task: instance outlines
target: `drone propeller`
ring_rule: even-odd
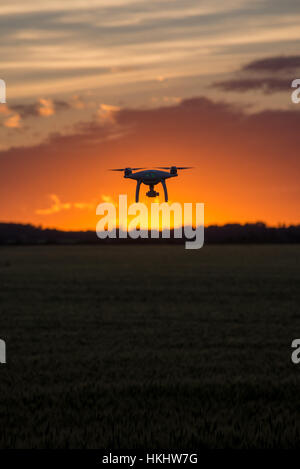
[[[194,167],[174,167],[178,170],[190,169]],[[173,167],[156,167],[160,169],[162,169],[169,170]]]
[[[110,171],[125,171],[126,169],[137,170],[146,169],[144,168],[121,168],[117,169],[107,169]]]

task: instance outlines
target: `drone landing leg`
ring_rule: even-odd
[[[165,200],[165,202],[168,202],[168,195],[166,183],[165,179],[164,178],[161,182],[164,190]]]
[[[141,182],[139,179],[137,182],[136,191],[136,195],[135,200],[137,204],[139,201],[139,194]]]

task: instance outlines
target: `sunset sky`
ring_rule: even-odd
[[[0,0],[0,78],[5,80],[7,88],[7,104],[0,104],[0,221],[26,223],[64,229],[96,229],[96,205],[103,201],[117,202],[119,194],[128,194],[129,202],[134,202],[135,182],[123,179],[122,173],[108,172],[108,168],[131,166],[196,166],[168,183],[170,202],[203,202],[205,206],[205,225],[263,221],[270,225],[300,223],[299,207],[300,197],[300,105],[291,102],[291,82],[300,76],[300,0],[226,0],[88,0]],[[141,201],[145,201],[146,186],[141,187]]]

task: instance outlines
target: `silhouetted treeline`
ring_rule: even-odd
[[[160,234],[160,239],[150,239],[150,233],[148,239],[140,239],[134,240],[130,238],[124,239],[119,239],[118,234],[116,239],[107,238],[103,240],[99,239],[94,231],[73,231],[67,232],[54,229],[45,229],[28,224],[0,223],[0,244],[5,245],[20,245],[43,244],[81,244],[142,243],[163,243],[180,244],[185,242],[186,238],[178,239],[174,239],[174,233],[172,230],[170,239],[163,239]],[[291,226],[269,227],[262,222],[251,224],[228,224],[221,226],[210,226],[205,229],[205,244],[214,243],[300,243],[300,225]]]

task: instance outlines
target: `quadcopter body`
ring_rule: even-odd
[[[146,193],[147,197],[155,197],[159,195],[159,192],[156,192],[154,188],[157,184],[161,183],[163,187],[165,199],[166,203],[168,200],[168,195],[166,183],[166,180],[178,176],[177,170],[185,169],[189,169],[191,167],[179,167],[173,166],[171,167],[159,167],[159,169],[150,169],[144,170],[144,168],[127,168],[113,169],[110,171],[124,171],[124,178],[132,179],[137,181],[136,190],[136,194],[135,201],[138,202],[141,183],[142,184],[149,186],[149,191]],[[168,171],[161,171],[164,170],[170,170]]]

